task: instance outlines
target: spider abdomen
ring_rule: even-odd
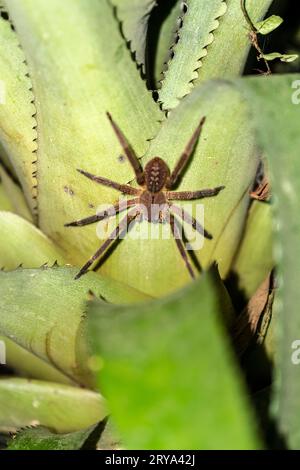
[[[152,193],[157,193],[161,191],[165,185],[168,177],[169,177],[170,173],[169,169],[166,163],[159,157],[155,157],[148,162],[145,168],[145,178],[147,190]]]

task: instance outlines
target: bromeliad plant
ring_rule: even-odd
[[[282,20],[275,16],[264,18],[273,1],[208,0],[166,1],[148,0],[0,0],[0,77],[1,81],[0,130],[1,177],[0,194],[0,266],[0,330],[9,368],[0,380],[0,424],[2,432],[16,433],[8,448],[88,448],[99,439],[98,448],[116,447],[116,441],[105,421],[110,412],[123,446],[130,448],[259,448],[280,445],[299,448],[298,399],[299,381],[290,351],[300,333],[297,311],[299,260],[298,189],[300,185],[300,169],[297,157],[299,108],[299,74],[271,75],[271,59],[297,60],[296,50],[285,53],[264,53],[261,38],[279,26]],[[89,180],[117,182],[122,193],[145,197],[138,188],[146,177],[147,191],[163,195],[172,189],[166,179],[159,185],[162,168],[184,170],[175,190],[186,195],[203,188],[216,188],[217,196],[204,199],[205,223],[214,238],[206,237],[203,247],[183,256],[184,240],[175,240],[169,235],[178,222],[165,226],[158,240],[147,236],[149,220],[141,221],[139,239],[126,238],[101,257],[101,263],[80,279],[74,279],[79,268],[102,245],[117,224],[114,218],[100,217],[99,206],[116,206],[119,195],[114,184],[94,184]],[[265,70],[256,77],[241,77],[251,47]],[[274,220],[278,221],[277,251],[272,249],[272,205],[268,193],[270,175],[276,208]],[[97,236],[94,224],[72,229],[65,224],[88,217],[89,221],[101,222],[102,241]],[[198,201],[190,198],[188,207],[181,197],[179,203],[189,213],[184,223],[198,229],[191,210]],[[176,164],[188,141],[187,156],[180,168]],[[122,132],[106,118],[109,110]],[[206,117],[199,140],[199,120]],[[191,281],[190,272],[198,269],[197,280]],[[89,178],[80,177],[76,169],[81,168]],[[274,273],[275,264],[281,268],[275,279]]]

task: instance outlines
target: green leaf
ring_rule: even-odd
[[[215,33],[215,38],[213,43],[209,46],[207,55],[199,74],[198,79],[195,80],[194,85],[197,86],[210,79],[218,78],[227,79],[233,78],[243,74],[246,61],[248,57],[251,46],[251,42],[249,39],[249,26],[243,14],[239,0],[227,0],[227,12],[221,19],[219,28]],[[247,10],[251,18],[254,20],[263,18],[273,2],[273,0],[260,0],[259,2],[253,1],[247,1]]]
[[[180,98],[197,86],[210,79],[219,78],[227,79],[242,75],[251,45],[248,32],[249,28],[241,10],[240,1],[236,0],[227,0],[221,7],[225,13],[218,18],[219,14],[215,7],[221,3],[209,0],[190,0],[185,2],[190,10],[190,17],[187,17],[189,10],[183,18],[183,27],[180,31],[180,39],[178,44],[174,49],[175,57],[170,63],[170,75],[166,74],[166,80],[163,84],[163,90],[160,98],[165,109],[170,109],[177,105]],[[259,19],[263,17],[274,0],[261,0],[257,2],[248,2],[247,7],[249,13],[253,19]],[[192,39],[196,40],[193,45]],[[225,3],[227,7],[225,12]]]
[[[6,191],[3,185],[3,183],[0,179],[0,210],[3,211],[12,211],[13,209],[12,203],[8,196]]]
[[[227,9],[226,1],[221,0],[188,0],[186,3],[187,10],[183,18],[183,25],[179,33],[179,40],[173,49],[173,58],[169,61],[167,70],[164,74],[164,78],[159,93],[159,101],[162,103],[163,109],[170,109],[175,108],[178,104],[180,99],[189,93],[193,87],[193,82],[198,76],[198,70],[202,65],[202,60],[208,53],[207,48],[214,40],[214,32],[219,27],[219,23],[218,19],[224,15]]]
[[[299,73],[294,75],[276,76],[265,79],[250,79],[241,82],[249,101],[256,124],[260,143],[269,158],[269,167],[271,172],[273,192],[276,198],[277,240],[275,252],[279,267],[279,286],[276,317],[278,322],[275,326],[277,341],[276,395],[273,409],[278,425],[279,433],[291,449],[298,449],[300,445],[300,427],[299,423],[300,405],[300,377],[296,363],[297,355],[297,340],[299,340],[300,324],[299,308],[300,296],[299,285],[300,267],[299,263],[300,255],[300,226],[299,211],[300,175],[299,152],[300,145],[299,118],[300,109],[296,85],[300,78]]]
[[[99,366],[98,382],[108,399],[113,418],[120,432],[125,446],[130,449],[254,449],[260,446],[246,394],[222,323],[222,307],[218,299],[217,279],[211,273],[172,296],[140,305],[124,307],[109,305],[105,307],[94,301],[89,313],[89,333],[92,338],[92,347]]]
[[[29,209],[25,198],[21,188],[12,178],[0,164],[0,176],[3,187],[11,202],[11,210],[22,217],[31,222],[33,222],[33,218],[31,213]]]
[[[6,169],[8,169],[10,173],[14,176],[15,179],[17,179],[17,177],[15,171],[3,146],[0,138],[0,159],[1,165],[4,165]]]
[[[36,167],[32,162],[36,160],[35,152],[37,145],[34,140],[37,135],[35,128],[36,122],[34,115],[36,111],[33,102],[34,97],[31,90],[32,84],[28,75],[28,69],[25,61],[25,57],[15,32],[12,30],[9,22],[0,17],[0,51],[1,89],[4,88],[4,103],[0,105],[0,148],[2,148],[1,155],[6,155],[14,169],[21,184],[28,204],[33,213],[37,202],[33,198],[35,194],[34,186],[36,185],[36,179],[32,174]]]
[[[222,278],[228,273],[242,233],[247,214],[249,202],[249,192],[252,187],[258,164],[258,154],[252,130],[248,122],[248,108],[241,94],[225,83],[215,82],[200,87],[184,99],[163,124],[157,136],[152,142],[149,150],[143,160],[144,166],[153,156],[158,155],[165,160],[172,170],[203,115],[207,117],[203,132],[190,163],[184,174],[181,182],[175,190],[194,190],[224,185],[225,189],[214,197],[191,202],[182,203],[188,211],[196,215],[196,211],[204,207],[205,213],[204,221],[206,229],[213,235],[213,240],[205,240],[203,247],[196,248],[195,253],[201,265],[205,269],[217,260]],[[125,269],[127,283],[148,294],[157,297],[175,290],[190,282],[190,277],[167,225],[161,238],[149,237],[149,224],[145,222],[139,226],[141,236],[138,240],[128,236],[118,244],[102,266],[100,271],[115,279],[122,280]],[[100,240],[96,240],[97,244],[90,248],[90,254],[96,250]]]
[[[58,384],[48,382],[15,378],[0,379],[0,428],[12,429],[28,426],[36,426],[40,425],[50,428],[56,432],[63,433],[67,433],[84,429],[104,419],[107,414],[106,404],[103,398],[97,393],[85,389]]]
[[[292,62],[296,60],[299,56],[296,54],[282,54],[278,52],[274,52],[274,53],[265,54],[261,54],[261,56],[260,57],[266,59],[264,60],[271,61],[276,59],[280,59],[280,61],[285,62]]]
[[[76,383],[53,366],[17,344],[13,341],[6,337],[0,336],[0,341],[4,342],[6,355],[6,363],[9,368],[13,369],[18,377],[22,377],[31,378],[53,382],[73,385]]]
[[[138,64],[143,65],[143,69],[145,72],[146,50],[146,43],[149,17],[153,8],[157,5],[157,0],[111,0],[111,2],[116,8],[117,16],[121,23],[123,33],[127,41],[129,42],[131,51],[135,54],[135,58]]]
[[[92,291],[95,295],[103,298],[102,302],[126,303],[144,300],[145,296],[123,284],[91,273],[77,281],[73,280],[77,270],[73,268],[45,268],[41,269],[28,269],[5,273],[0,273],[0,296],[1,300],[0,321],[0,334],[9,338],[47,362],[72,379],[84,384],[91,384],[91,374],[87,360],[86,345],[82,339],[85,309],[89,291]]]
[[[89,254],[95,240],[95,227],[85,230],[73,230],[64,228],[64,223],[95,213],[99,204],[113,203],[118,195],[115,191],[93,183],[77,172],[77,167],[123,183],[133,180],[132,170],[128,162],[120,162],[121,147],[106,117],[106,111],[110,111],[139,155],[143,155],[149,146],[148,140],[156,134],[162,114],[146,87],[119,31],[119,25],[108,2],[96,0],[66,0],[62,2],[58,0],[23,0],[10,0],[7,5],[26,55],[33,83],[36,100],[38,127],[38,200],[40,229],[72,255],[73,262],[81,264]]]
[[[0,267],[9,270],[15,269],[21,264],[25,267],[39,267],[45,263],[54,264],[55,262],[64,263],[65,258],[60,249],[36,227],[24,219],[13,213],[0,211],[0,240],[1,244],[0,253]]]
[[[235,277],[237,276],[238,280],[238,289],[243,292],[247,299],[251,298],[268,274],[274,268],[273,242],[272,205],[258,201],[253,201],[251,208],[250,208],[244,235],[241,245],[239,249],[232,269]]]
[[[257,22],[254,24],[258,33],[264,35],[266,35],[270,33],[276,29],[282,24],[284,20],[279,16],[275,15],[273,15],[269,17],[263,20],[264,21]]]
[[[66,434],[56,434],[47,429],[42,427],[25,429],[19,431],[10,441],[8,445],[8,450],[74,450],[78,450],[83,448],[92,450],[96,450],[94,445],[89,445],[89,440],[94,433],[100,436],[104,425],[103,424],[92,426],[86,429]]]
[[[163,74],[167,69],[167,65],[171,57],[173,47],[174,47],[178,37],[178,33],[180,28],[181,23],[182,11],[182,4],[181,0],[176,0],[171,10],[164,20],[159,31],[159,36],[157,41],[157,45],[155,57],[154,71],[154,75],[156,80],[156,87],[160,88],[161,85],[160,82],[163,78]]]

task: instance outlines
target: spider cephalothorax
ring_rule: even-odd
[[[108,117],[120,143],[134,171],[139,188],[135,188],[127,184],[120,184],[100,176],[95,176],[83,170],[78,170],[81,174],[98,183],[115,189],[126,195],[135,197],[122,200],[109,209],[90,217],[66,224],[67,227],[88,225],[106,219],[111,216],[129,209],[126,215],[120,222],[111,234],[103,243],[97,251],[81,269],[75,278],[77,279],[87,272],[89,268],[109,247],[113,242],[122,236],[132,227],[132,221],[146,220],[151,223],[170,223],[171,231],[180,253],[192,278],[196,278],[182,238],[182,226],[178,219],[180,218],[190,225],[205,238],[212,239],[211,235],[201,226],[199,222],[186,211],[171,201],[178,200],[182,201],[193,200],[217,195],[225,186],[195,191],[172,191],[192,154],[206,118],[201,120],[172,172],[164,160],[159,157],[152,158],[143,169],[137,157],[129,145],[125,137],[108,112]]]

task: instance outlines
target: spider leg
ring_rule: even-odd
[[[182,257],[192,279],[196,277],[191,265],[190,261],[189,261],[187,252],[185,249],[184,244],[181,237],[180,231],[178,226],[180,226],[173,214],[170,214],[169,222],[171,227],[171,231],[176,243],[176,244],[181,256]]]
[[[132,195],[136,196],[140,194],[140,190],[132,187],[126,184],[120,184],[111,180],[105,178],[100,176],[95,176],[90,173],[80,169],[77,169],[77,171],[91,180],[102,185],[113,188],[123,193],[123,194]]]
[[[183,220],[183,221],[192,226],[193,229],[206,238],[211,240],[213,237],[210,233],[206,231],[202,225],[191,215],[181,207],[171,204],[170,206],[170,210],[172,211]]]
[[[176,165],[169,178],[167,185],[168,189],[172,188],[176,183],[181,174],[188,162],[194,150],[196,144],[199,138],[204,124],[206,119],[207,118],[203,117],[200,122],[186,146]]]
[[[118,139],[122,147],[124,152],[128,159],[134,171],[138,184],[144,184],[144,173],[140,163],[137,157],[121,130],[115,122],[109,112],[106,112],[107,116]]]
[[[79,279],[83,275],[87,272],[89,268],[109,247],[109,246],[115,242],[117,238],[119,238],[125,234],[130,226],[131,222],[134,221],[138,214],[137,210],[134,209],[128,213],[121,221],[113,231],[96,252],[80,270],[76,276],[75,275],[75,280]]]
[[[135,206],[138,202],[138,198],[134,198],[136,199],[126,200],[122,201],[109,207],[105,210],[89,217],[65,224],[65,227],[72,227],[83,226],[95,223],[96,222],[101,221],[125,210],[130,207]]]
[[[220,194],[218,193],[226,187],[224,186],[220,186],[215,188],[196,191],[167,191],[166,194],[167,199],[172,200],[192,200],[216,196],[214,195]]]

